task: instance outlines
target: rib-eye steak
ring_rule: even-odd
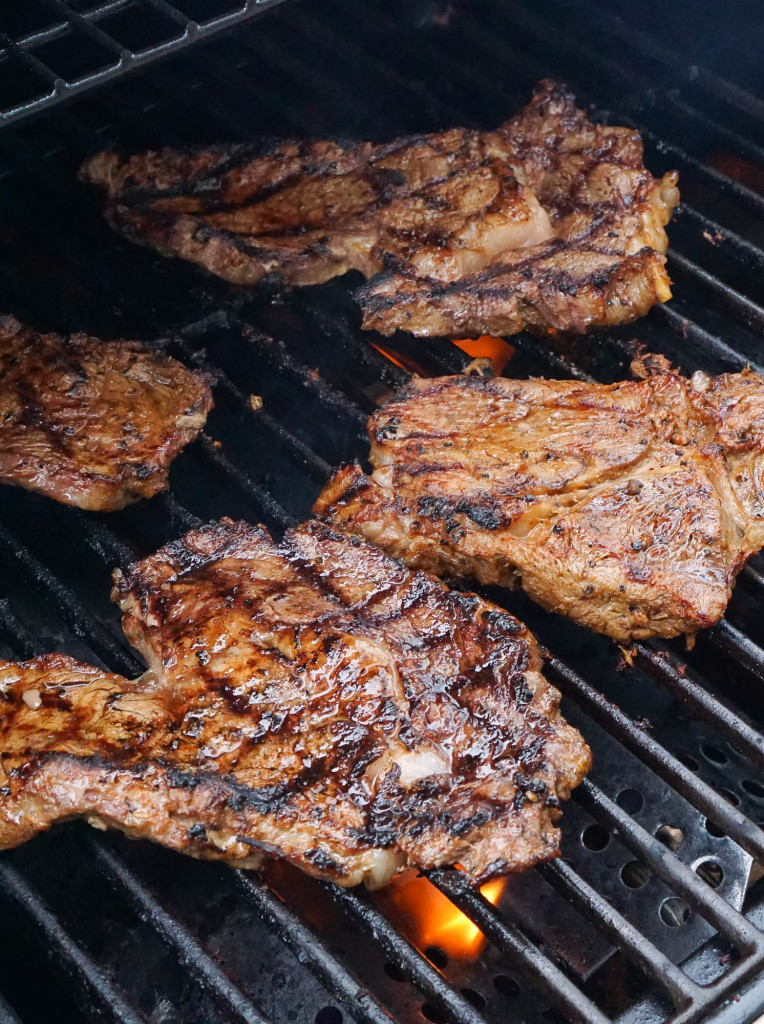
[[[134,156],[122,162],[114,153],[99,153],[83,166],[81,177],[107,190],[109,223],[135,241],[147,243],[166,255],[181,256],[236,284],[252,284],[271,273],[290,285],[316,284],[355,268],[370,277],[393,256],[425,273],[445,273],[453,277],[483,265],[499,251],[534,244],[553,235],[549,219],[534,195],[519,184],[496,139],[459,128],[438,134],[407,137],[385,144],[292,140],[252,147],[227,147],[188,155],[167,150]]]
[[[590,766],[590,749],[558,712],[559,693],[544,680],[535,640],[518,620],[474,595],[449,591],[437,578],[407,569],[381,551],[314,521],[291,530],[278,546],[264,529],[224,520],[190,533],[116,577],[114,596],[123,609],[125,633],[147,658],[149,671],[133,682],[53,654],[22,663],[0,663],[0,761],[4,775],[0,798],[0,848],[13,847],[59,820],[79,816],[98,826],[112,826],[193,855],[253,868],[269,857],[284,857],[310,874],[348,884],[383,885],[407,864],[423,868],[459,862],[476,882],[557,856],[559,806]]]
[[[671,297],[670,282],[664,266],[667,238],[664,230],[678,202],[677,175],[673,171],[657,181],[645,167],[640,134],[626,128],[593,124],[560,84],[541,82],[530,104],[492,136],[521,183],[535,195],[551,221],[554,237],[522,249],[511,247],[468,274],[447,275],[389,260],[388,270],[360,290],[364,327],[391,335],[397,328],[419,335],[512,335],[524,329],[544,334],[550,331],[578,331],[630,322]]]
[[[8,316],[0,321],[0,482],[13,483],[85,509],[115,510],[142,497],[150,497],[166,486],[170,463],[182,448],[197,436],[213,403],[208,378],[161,353],[150,351],[134,342],[105,342],[80,334],[69,337],[35,333]]]
[[[81,177],[107,191],[107,217],[118,230],[167,254],[187,258],[231,282],[250,284],[271,273],[287,284],[312,284],[356,268],[368,277],[382,271],[361,293],[365,326],[389,334],[398,327],[419,334],[515,333],[523,328],[573,330],[631,320],[671,294],[662,256],[667,244],[664,228],[678,200],[675,173],[656,181],[644,167],[641,140],[633,130],[593,125],[561,86],[544,81],[529,106],[500,129],[483,133],[462,129],[398,139],[388,144],[292,141],[182,153],[166,149],[121,159],[114,153],[99,153],[84,164]]]
[[[650,637],[669,637],[714,625],[724,613],[737,571],[764,543],[764,380],[751,371],[712,378],[698,371],[690,380],[671,372],[640,381],[603,385],[571,381],[521,380],[462,376],[415,380],[369,420],[374,475],[368,479],[357,465],[339,470],[318,499],[313,512],[335,526],[358,533],[411,566],[450,576],[472,576],[485,583],[522,587],[545,608],[564,614],[621,642]]]

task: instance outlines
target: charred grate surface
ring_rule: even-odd
[[[9,3],[0,13],[0,125],[17,121],[141,67],[172,52],[189,47],[285,1],[277,0],[181,0],[176,3],[162,0],[33,0],[27,3]]]
[[[103,224],[98,199],[73,181],[82,157],[109,144],[125,150],[248,139],[257,134],[334,134],[379,139],[452,125],[494,126],[517,108],[542,75],[562,77],[604,117],[642,129],[652,171],[681,170],[683,206],[670,232],[677,299],[631,327],[565,342],[516,337],[507,372],[613,380],[623,376],[640,344],[690,371],[760,366],[764,307],[764,107],[757,97],[686,62],[649,32],[637,32],[594,0],[458,4],[429,0],[396,5],[306,0],[195,52],[172,57],[52,113],[0,131],[1,308],[45,329],[86,331],[105,337],[170,337],[174,354],[217,371],[216,406],[204,436],[173,465],[170,493],[112,515],[85,514],[8,487],[0,492],[0,654],[19,657],[55,648],[128,674],[140,671],[108,600],[111,567],[151,551],[201,520],[225,514],[263,521],[276,532],[304,515],[333,464],[365,455],[365,416],[411,373],[458,373],[471,357],[444,342],[365,336],[349,294],[356,278],[278,298],[264,290],[241,291],[121,240]],[[526,620],[552,654],[546,672],[564,694],[564,711],[594,746],[595,769],[565,813],[563,860],[509,881],[496,908],[452,871],[434,872],[426,885],[464,913],[487,940],[475,959],[450,956],[387,896],[343,891],[276,866],[267,878],[236,873],[71,825],[0,858],[0,1022],[80,1019],[167,1022],[492,1022],[744,1022],[764,1009],[764,897],[758,864],[764,861],[763,569],[757,559],[742,574],[726,619],[688,653],[679,644],[638,646],[629,667],[616,647],[503,591],[490,594]],[[199,18],[214,7],[191,0],[98,3],[39,0],[43,28],[2,26],[19,40],[7,66],[57,43],[66,55],[86,24],[92,42],[129,15]],[[246,12],[256,4],[220,2],[213,9]]]

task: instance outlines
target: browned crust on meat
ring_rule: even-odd
[[[375,279],[361,293],[364,328],[388,335],[399,329],[418,335],[509,336],[527,329],[541,334],[560,331],[583,333],[588,330],[631,322],[647,313],[652,306],[671,297],[664,256],[647,247],[630,257],[592,252],[582,244],[579,258],[562,239],[538,251],[531,249],[516,256],[503,254],[503,263],[490,266],[470,276],[444,284],[398,274]]]
[[[406,864],[424,868],[460,862],[475,882],[557,856],[559,806],[590,766],[590,752],[580,736],[558,714],[559,693],[543,679],[537,646],[525,627],[510,615],[474,596],[449,592],[437,579],[407,570],[378,550],[314,522],[297,527],[277,546],[264,529],[223,521],[193,532],[115,578],[115,595],[124,610],[126,634],[149,658],[150,670],[134,683],[54,654],[20,664],[0,663],[0,759],[6,782],[0,793],[0,848],[12,847],[60,820],[76,817],[154,840],[192,855],[248,867],[274,856],[288,859],[308,873],[344,884],[383,884]]]
[[[698,373],[690,380],[673,373],[608,386],[581,382],[450,377],[414,381],[369,420],[375,476],[369,480],[357,466],[340,470],[319,497],[313,513],[339,527],[357,532],[413,567],[451,576],[473,576],[485,584],[520,585],[539,603],[622,642],[651,637],[669,637],[713,626],[724,613],[735,577],[746,560],[764,545],[764,381],[748,371],[714,378]]]
[[[478,335],[484,333],[508,335],[527,329],[541,333],[552,331],[582,331],[631,321],[672,296],[665,267],[666,227],[679,200],[676,172],[656,180],[644,166],[643,147],[638,133],[625,128],[592,124],[564,86],[547,80],[540,83],[530,104],[495,134],[519,180],[534,193],[551,218],[556,240],[527,249],[500,254],[487,268],[445,283],[416,275],[402,265],[372,280],[360,292],[365,327],[388,335],[398,328],[420,335]]]
[[[79,334],[68,337],[36,333],[9,316],[0,320],[0,482],[13,483],[83,509],[115,510],[144,497],[150,497],[166,486],[169,467],[178,452],[198,435],[213,404],[208,378],[160,352],[152,352],[133,341],[105,342]]]

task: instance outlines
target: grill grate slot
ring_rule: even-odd
[[[764,832],[733,807],[709,786],[699,779],[646,732],[568,667],[553,657],[547,663],[547,672],[563,694],[574,696],[577,704],[585,709],[592,718],[602,725],[628,749],[635,754],[659,776],[697,808],[722,826],[726,833],[755,858],[764,861]]]
[[[360,895],[353,891],[322,882],[321,886],[328,894],[333,903],[364,933],[371,936],[401,973],[415,984],[419,990],[455,1020],[469,1024],[485,1024],[485,1019],[462,995],[447,984],[440,973],[431,964],[388,920],[370,901],[368,897]]]

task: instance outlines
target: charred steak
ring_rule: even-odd
[[[0,479],[86,509],[115,510],[142,497],[150,497],[165,487],[170,463],[182,448],[198,435],[213,404],[207,377],[158,352],[152,352],[133,342],[105,342],[79,334],[66,338],[53,334],[39,335],[8,316],[0,321]]]
[[[368,277],[382,271],[361,293],[365,326],[389,334],[398,327],[419,334],[515,333],[523,328],[573,330],[631,320],[671,296],[663,256],[667,243],[664,229],[678,200],[675,173],[656,181],[644,167],[641,140],[633,130],[592,124],[562,87],[545,80],[528,107],[497,131],[481,133],[464,129],[398,139],[388,144],[292,141],[182,153],[166,149],[121,159],[115,153],[99,153],[85,163],[80,176],[107,191],[107,217],[119,231],[168,255],[181,256],[234,283],[251,284],[271,273],[290,285],[318,283],[355,268]]]
[[[312,520],[293,530],[277,546],[264,529],[224,520],[193,532],[115,577],[115,597],[123,609],[125,634],[146,656],[150,669],[134,682],[53,654],[22,663],[0,663],[0,755],[5,781],[0,793],[0,849],[15,846],[56,821],[77,816],[198,856],[253,868],[269,857],[284,857],[310,874],[348,884],[384,885],[407,863],[422,868],[459,862],[476,882],[557,856],[559,806],[590,766],[590,749],[558,712],[559,693],[543,679],[536,641],[517,619],[473,595],[451,592],[435,577],[408,570],[378,550]]]
[[[650,637],[669,637],[711,626],[723,615],[737,571],[764,543],[764,380],[751,371],[712,378],[698,371],[690,380],[671,372],[640,381],[605,385],[565,381],[495,379],[463,376],[415,380],[369,420],[374,475],[370,480],[357,465],[340,470],[325,488],[314,509],[319,518],[359,534],[414,567],[452,576],[472,576],[485,583],[522,587],[545,608],[564,614],[621,642]]]
[[[446,272],[452,277],[481,266],[504,249],[532,245],[553,235],[549,219],[534,195],[518,183],[497,138],[458,128],[438,134],[407,137],[385,144],[290,140],[257,147],[222,147],[192,155],[166,150],[137,155],[123,161],[112,153],[99,153],[84,165],[80,176],[108,191],[107,216],[112,225],[134,240],[152,245],[165,255],[181,256],[236,284],[252,284],[271,273],[290,285],[316,284],[355,268],[370,277],[394,256],[426,273]]]

